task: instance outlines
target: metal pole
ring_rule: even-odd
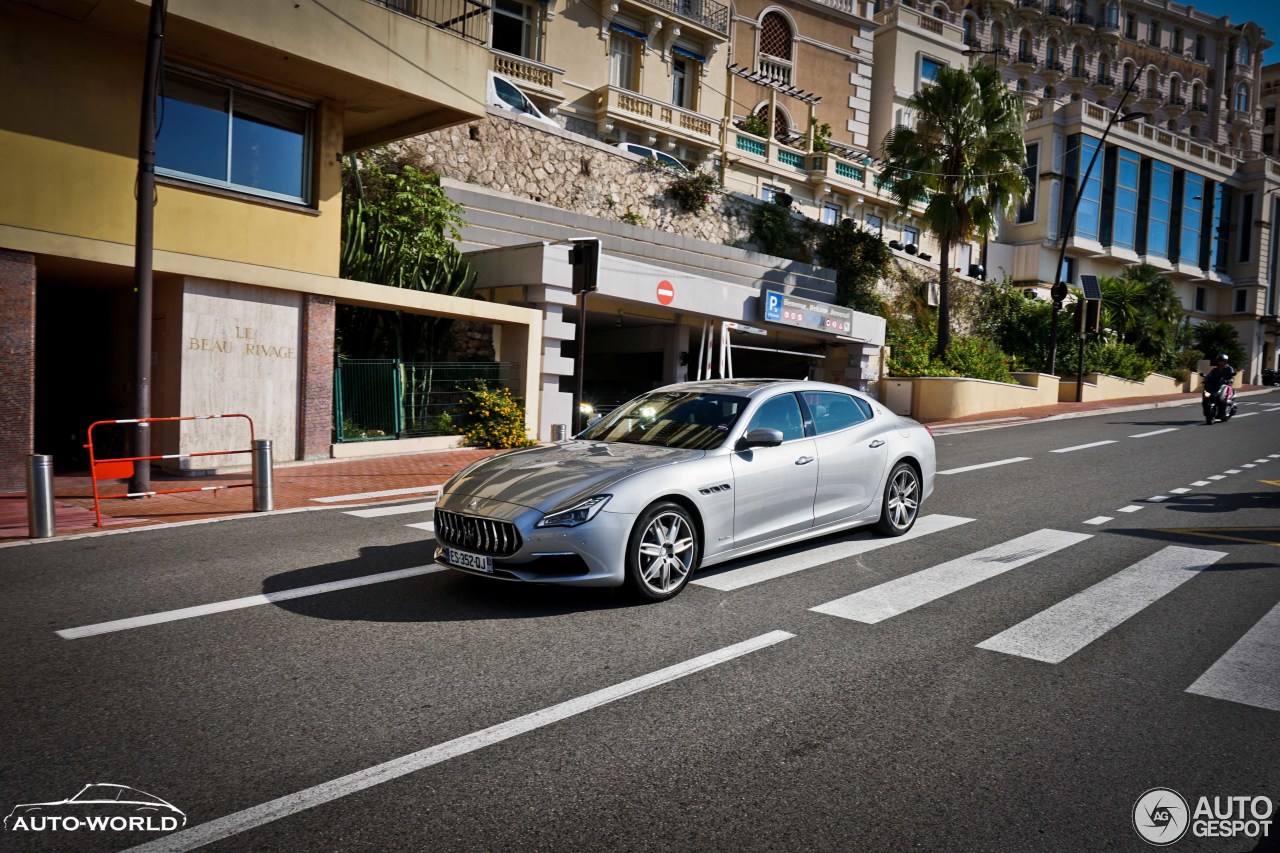
[[[136,292],[134,386],[135,395],[133,417],[144,419],[150,417],[152,328],[154,213],[155,193],[156,105],[158,78],[161,73],[164,31],[167,0],[152,0],[143,81],[136,188],[135,285]],[[135,464],[129,488],[133,493],[150,492],[150,461],[141,461]],[[138,457],[151,456],[149,424],[144,421],[135,425],[133,454]]]
[[[52,537],[56,535],[56,525],[52,474],[53,470],[53,456],[34,454],[28,457],[27,486],[29,537],[33,539]]]
[[[578,303],[577,342],[577,356],[575,368],[576,380],[571,421],[574,425],[573,431],[575,435],[585,429],[586,424],[581,411],[583,402],[585,365],[586,302],[587,291],[583,290],[579,295]]]
[[[255,439],[252,444],[252,478],[253,512],[268,512],[274,510],[274,487],[273,476],[272,443],[271,439]]]

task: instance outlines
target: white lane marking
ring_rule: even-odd
[[[1207,479],[1215,481],[1225,479],[1225,475],[1210,475]]]
[[[433,511],[436,501],[404,504],[345,511],[345,514],[361,518],[373,518],[394,515]]]
[[[1234,417],[1241,418],[1255,415],[1259,413],[1258,411],[1250,411],[1252,412],[1241,413],[1234,416]]]
[[[1267,458],[1262,458],[1254,460],[1254,464],[1261,464],[1268,463],[1270,460]]]
[[[1113,520],[1113,517],[1103,516],[1098,516],[1082,522],[1083,524],[1092,525],[1100,525]]]
[[[1210,481],[1206,480],[1199,480],[1201,481],[1196,481],[1191,484],[1191,486],[1196,487],[1201,487],[1205,486],[1210,485]]]
[[[948,475],[962,473],[987,468],[1005,465],[1023,461],[1029,461],[1031,457],[1015,457],[1006,459],[936,472],[938,475]]]
[[[1043,529],[991,547],[832,601],[810,609],[817,612],[870,624],[875,624],[1021,566],[1092,537],[1093,535],[1047,529]]]
[[[1150,432],[1128,436],[1131,438],[1144,438],[1171,432],[1179,430],[1177,428],[1166,428]]]
[[[1277,604],[1186,690],[1191,693],[1273,710],[1280,711],[1280,604]]]
[[[1280,459],[1280,454],[1269,454],[1269,458],[1274,459]]]
[[[1241,473],[1241,469],[1228,469],[1223,473],[1232,475]]]
[[[440,490],[441,485],[425,485],[421,486],[377,491],[315,498],[311,501],[322,503],[339,503],[354,500],[405,495],[413,495]]]
[[[1154,554],[1002,632],[978,644],[980,648],[1057,664],[1086,646],[1178,587],[1227,554],[1220,552],[1174,546],[1167,546]]]
[[[407,527],[426,531],[434,534],[435,530],[433,522],[423,522],[419,523],[413,523],[404,525]]]
[[[444,570],[441,566],[432,564],[291,589],[275,591],[268,593],[106,622],[55,631],[59,637],[70,640],[235,610],[335,591],[408,578]]]
[[[421,750],[208,822],[200,824],[129,849],[135,853],[183,853],[248,830],[510,739],[766,648],[795,637],[780,629],[614,685]]]
[[[1116,442],[1112,440],[1106,440],[1048,451],[1054,453],[1064,453],[1111,444]]]
[[[1257,467],[1255,464],[1251,463],[1245,463],[1240,467],[1245,468],[1253,468]]]
[[[1172,489],[1169,491],[1173,494],[1183,494],[1187,493],[1191,491],[1191,489],[1186,487],[1181,487],[1179,488]]]
[[[899,537],[879,537],[837,542],[798,554],[774,559],[690,581],[693,584],[722,591],[730,591],[846,558],[917,538],[967,523],[974,519],[934,514],[919,518],[911,530]]]
[[[1136,505],[1128,505],[1117,510],[1118,512],[1129,513],[1140,511],[1143,507]]]
[[[1152,503],[1156,503],[1165,501],[1169,499],[1169,496],[1165,495],[1156,495],[1158,496],[1153,496],[1147,499],[1147,502]]]

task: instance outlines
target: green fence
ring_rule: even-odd
[[[401,362],[396,360],[339,359],[335,371],[334,395],[335,405],[335,436],[337,442],[363,441],[450,434],[459,432],[450,422],[455,407],[468,387],[477,380],[483,380],[491,387],[509,388],[513,365],[509,363],[479,362]]]

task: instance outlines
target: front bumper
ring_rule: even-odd
[[[463,573],[504,580],[589,587],[621,586],[625,579],[625,557],[626,545],[636,518],[634,514],[601,511],[591,521],[574,528],[538,528],[534,526],[542,516],[541,512],[530,510],[510,519],[516,526],[522,539],[521,547],[509,557],[492,557],[493,573],[455,566],[443,561],[445,545],[467,551],[466,546],[449,543],[438,537],[434,558],[438,564]]]

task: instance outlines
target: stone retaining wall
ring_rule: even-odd
[[[673,174],[603,143],[553,129],[533,121],[492,112],[485,119],[422,135],[401,143],[422,169],[582,214],[634,224],[711,243],[749,248],[750,222],[755,203],[744,197],[721,192],[714,193],[708,209],[700,213],[684,212],[666,192]]]

